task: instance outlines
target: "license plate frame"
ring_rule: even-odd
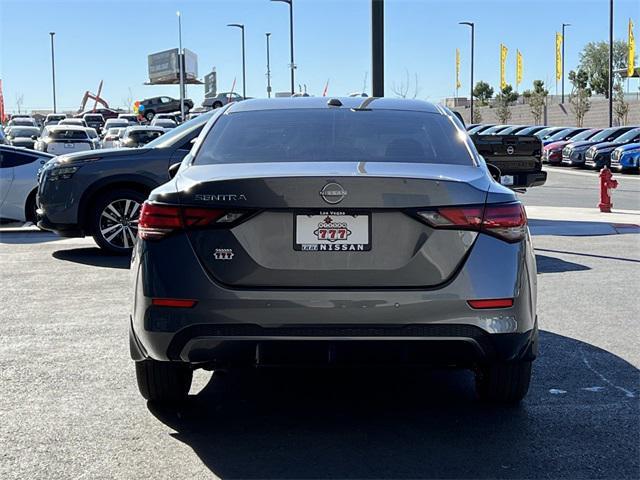
[[[372,217],[371,212],[365,211],[319,210],[312,211],[297,211],[293,213],[293,247],[294,251],[313,252],[369,252],[372,247]],[[331,217],[332,223],[346,223],[346,226],[337,226],[326,230],[331,231],[345,228],[349,231],[345,242],[338,238],[334,240],[319,238],[321,228],[320,224],[327,217]],[[306,238],[300,238],[300,228],[315,228],[313,232],[305,231]],[[349,241],[349,237],[354,234],[353,240],[365,238],[365,242]],[[311,233],[317,237],[312,241],[306,241]],[[366,219],[366,225],[362,225],[363,219]]]

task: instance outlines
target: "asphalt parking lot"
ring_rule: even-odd
[[[103,255],[90,240],[62,240],[48,233],[4,233],[0,237],[2,327],[0,357],[3,392],[0,403],[3,420],[0,478],[318,478],[638,478],[640,474],[640,353],[638,349],[640,308],[636,293],[640,252],[638,234],[578,237],[534,236],[539,272],[539,313],[542,341],[530,393],[519,408],[498,408],[480,404],[474,398],[471,376],[468,372],[375,370],[333,371],[234,372],[220,375],[197,371],[189,402],[178,410],[147,405],[137,392],[133,365],[128,356],[127,323],[130,291],[127,259]]]

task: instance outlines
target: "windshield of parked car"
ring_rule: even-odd
[[[615,128],[610,128],[603,130],[591,138],[590,141],[595,142],[600,142],[605,140],[617,131],[617,128],[613,127]]]
[[[38,135],[40,130],[36,127],[12,127],[10,131],[10,136],[15,137],[30,137],[34,135]]]
[[[465,143],[466,135],[461,135],[447,116],[428,112],[381,110],[361,111],[355,112],[349,109],[286,109],[239,112],[221,116],[207,135],[197,153],[195,164],[253,163],[262,162],[314,162],[318,161],[432,163],[472,165],[473,161]]]
[[[201,129],[205,124],[217,110],[201,115],[194,119],[185,122],[179,126],[171,130],[160,137],[147,144],[147,147],[154,148],[167,148],[182,140],[191,134],[196,130]]]
[[[547,138],[547,140],[556,141],[563,140],[575,130],[572,128],[568,128],[559,131],[551,135]]]
[[[616,142],[625,143],[630,142],[635,140],[638,135],[640,135],[640,128],[635,128],[631,130],[630,130],[617,138],[616,137]]]
[[[591,130],[586,130],[572,137],[571,138],[572,141],[581,141],[586,140],[593,136],[597,133],[597,131]]]

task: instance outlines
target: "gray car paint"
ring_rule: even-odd
[[[229,267],[230,274],[245,278],[255,277],[259,262],[277,278],[283,264],[296,265],[289,247],[280,258],[277,252],[258,252],[262,225],[250,223],[276,215],[291,218],[296,209],[365,208],[384,210],[423,231],[422,248],[433,240],[431,279],[437,270],[444,282],[429,286],[404,285],[364,286],[332,278],[334,285],[313,286],[309,278],[303,279],[303,285],[270,285],[227,286],[216,278],[203,255],[213,254],[214,240],[209,245],[209,231],[175,233],[160,241],[138,241],[131,260],[135,294],[132,314],[132,354],[135,359],[177,360],[167,353],[176,338],[193,326],[238,325],[256,325],[267,329],[287,325],[416,325],[447,324],[477,327],[491,335],[532,332],[536,324],[536,266],[530,238],[512,244],[483,233],[450,231],[438,241],[428,227],[401,211],[407,208],[507,202],[517,200],[514,193],[493,181],[482,158],[477,157],[477,165],[457,168],[448,165],[363,163],[359,164],[283,164],[204,166],[191,165],[193,159],[190,155],[183,162],[177,177],[151,192],[149,202],[197,204],[201,202],[227,209],[259,206],[263,212],[225,231],[226,239],[237,241],[241,248],[248,248],[258,261],[238,256],[238,262]],[[208,354],[229,341],[258,339],[229,337],[218,335],[193,335],[180,347],[179,360],[191,362],[205,361]],[[326,108],[325,99],[294,99],[285,103],[249,100],[232,106],[228,112],[265,108]],[[351,192],[339,207],[328,207],[319,196],[320,187],[329,181],[343,182]],[[466,301],[477,298],[514,298],[513,307],[495,310],[473,310]],[[151,307],[151,298],[197,298],[198,304],[189,310]],[[380,100],[373,101],[383,108],[440,110],[423,102]],[[305,276],[308,265],[313,262],[330,272],[337,265],[308,257],[296,272]],[[265,236],[291,237],[290,227],[283,223]],[[195,197],[196,193],[227,194],[223,203]],[[358,108],[360,101],[344,98],[344,108]],[[473,342],[470,338],[421,338],[420,340],[461,340]],[[504,360],[514,359],[523,352],[511,351]],[[302,334],[286,340],[310,340]],[[266,334],[259,340],[279,340]],[[213,119],[202,134],[215,127]],[[349,340],[373,340],[363,336]]]

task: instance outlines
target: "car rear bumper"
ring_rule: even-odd
[[[367,358],[366,351],[388,351],[391,359],[400,354],[411,363],[431,363],[454,364],[496,359],[509,360],[519,358],[530,344],[536,325],[536,272],[533,252],[529,239],[512,245],[481,233],[461,270],[446,285],[431,289],[257,289],[231,289],[215,283],[197,261],[189,243],[178,237],[162,240],[171,243],[156,251],[152,242],[139,241],[134,252],[132,270],[135,280],[135,297],[131,326],[133,359],[148,358],[196,363],[275,363],[261,355],[265,352],[309,351],[316,360],[349,356],[349,351],[363,351],[361,358]],[[471,308],[466,301],[481,298],[514,298],[513,307],[481,310]],[[196,299],[197,303],[190,309],[152,305],[152,298]],[[172,251],[171,258],[154,258],[162,251]],[[300,362],[307,363],[302,354]]]
[[[199,325],[184,329],[172,338],[167,351],[167,360],[218,367],[261,366],[304,366],[377,365],[430,365],[463,366],[500,361],[532,360],[537,356],[538,334],[537,323],[531,330],[519,333],[490,334],[480,328],[468,325],[338,325],[306,325],[266,328],[255,325]],[[131,355],[134,360],[141,360],[148,357],[139,340],[131,329]]]

